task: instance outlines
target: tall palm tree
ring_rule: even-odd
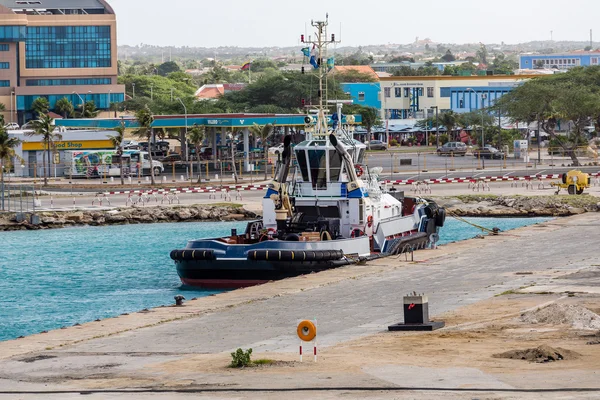
[[[10,166],[10,160],[15,157],[17,157],[14,149],[21,141],[18,139],[13,137],[9,137],[8,133],[3,126],[0,126],[0,184],[2,189],[1,208],[3,212],[5,210],[4,203],[4,166]]]
[[[264,179],[266,180],[268,179],[267,168],[268,152],[267,139],[272,133],[274,128],[272,124],[260,125],[255,123],[249,128],[254,137],[261,137],[261,143],[263,147],[263,152],[265,159],[265,164]]]
[[[448,137],[454,139],[453,131],[456,126],[457,122],[457,116],[454,112],[450,111],[447,111],[440,115],[440,122],[447,130],[447,134],[450,136]]]
[[[152,137],[152,125],[154,118],[148,106],[146,104],[143,108],[139,109],[136,113],[136,119],[139,125],[139,127],[134,133],[137,137],[146,139],[148,146],[149,159],[150,163],[151,183],[154,187],[155,181],[152,154],[152,145],[151,141]],[[142,160],[140,160],[140,169],[142,166]]]
[[[63,97],[56,102],[55,107],[55,111],[60,114],[66,119],[68,116],[72,115],[74,111],[74,107],[72,102],[67,98]]]
[[[124,185],[123,162],[123,148],[122,144],[124,139],[125,129],[125,125],[124,121],[121,121],[120,125],[113,130],[118,134],[112,136],[108,136],[116,150],[119,157],[120,163],[120,174],[121,184]]]
[[[42,140],[44,147],[45,157],[43,157],[44,186],[47,186],[48,182],[48,177],[50,174],[51,163],[50,156],[50,150],[54,145],[54,140],[62,140],[62,135],[58,133],[54,133],[53,119],[46,114],[41,114],[40,119],[33,122],[33,131],[26,131],[25,136],[33,136],[38,135],[42,136]],[[46,156],[48,163],[46,164]],[[48,169],[45,168],[48,164]]]
[[[48,113],[49,109],[49,104],[48,99],[47,99],[43,97],[37,97],[32,103],[32,108],[38,116],[38,118],[42,118],[42,116]]]
[[[202,144],[205,138],[205,127],[200,127],[195,123],[188,132],[188,139],[194,146],[196,150],[196,155],[198,166],[198,173],[199,171],[198,180],[199,184],[201,180],[201,165],[200,152]]]

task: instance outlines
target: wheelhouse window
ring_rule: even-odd
[[[329,159],[330,181],[335,182],[339,181],[341,171],[342,161],[342,157],[340,153],[335,150],[329,150]]]
[[[326,159],[326,155],[325,150],[308,150],[308,157],[309,161],[310,173],[313,189],[325,189],[327,185],[327,176]]]
[[[296,158],[301,172],[302,178],[304,182],[308,182],[309,180],[309,176],[307,163],[306,159],[305,152],[304,150],[297,150],[296,153]]]

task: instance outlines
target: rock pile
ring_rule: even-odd
[[[167,222],[192,221],[223,221],[242,220],[256,218],[255,214],[242,208],[231,206],[198,206],[164,207],[128,208],[103,211],[71,211],[41,212],[37,214],[40,218],[40,225],[32,225],[29,221],[17,222],[15,213],[4,215],[0,220],[0,231],[57,228],[68,226],[89,225],[93,226],[104,225]]]
[[[493,357],[498,358],[504,358],[530,361],[540,363],[555,361],[574,359],[578,358],[581,354],[565,349],[559,348],[555,348],[545,345],[535,348],[520,350],[513,350],[498,354],[494,354]]]
[[[545,307],[527,312],[521,315],[520,321],[533,324],[542,324],[569,325],[576,329],[587,330],[596,330],[600,329],[600,316],[584,307],[577,305],[573,305],[558,303],[554,303]]]
[[[435,198],[436,202],[452,213],[461,216],[513,217],[534,216],[566,216],[590,212],[600,212],[600,204],[597,197],[591,196],[506,196],[484,195],[466,195],[462,196]]]

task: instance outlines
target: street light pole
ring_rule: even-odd
[[[184,109],[185,117],[185,146],[181,146],[186,148],[185,149],[185,156],[184,158],[186,162],[186,175],[189,177],[188,152],[187,140],[188,136],[188,130],[187,113],[187,109],[185,105],[182,100],[178,97],[177,99],[182,105]]]
[[[132,82],[132,98],[136,97],[135,96],[135,84],[136,83]]]
[[[84,101],[82,97],[80,96],[78,92],[74,91],[73,90],[72,94],[76,94],[79,98],[81,102],[82,111],[82,115],[81,115],[83,118],[84,106]]]
[[[432,106],[431,109],[435,108],[435,112],[436,128],[436,147],[438,147],[440,146],[439,139],[439,133],[438,114],[438,106]]]

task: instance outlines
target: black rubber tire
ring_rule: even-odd
[[[446,217],[446,213],[444,208],[439,208],[435,219],[436,225],[436,226],[441,227],[443,228]]]
[[[569,185],[568,188],[568,193],[569,195],[573,195],[577,192],[576,191],[575,185]]]
[[[425,214],[428,218],[432,218],[433,216],[433,209],[429,206],[425,206],[424,209]]]
[[[583,193],[584,189],[585,188],[580,188],[582,189],[576,189],[576,193],[577,195],[581,195]]]
[[[565,173],[563,173],[561,179],[562,177],[562,183],[565,184],[567,183],[567,174]]]
[[[294,233],[287,234],[284,240],[287,241],[298,241],[300,240],[299,235]]]
[[[154,176],[157,177],[161,175],[161,169],[159,167],[155,167],[154,170]]]

